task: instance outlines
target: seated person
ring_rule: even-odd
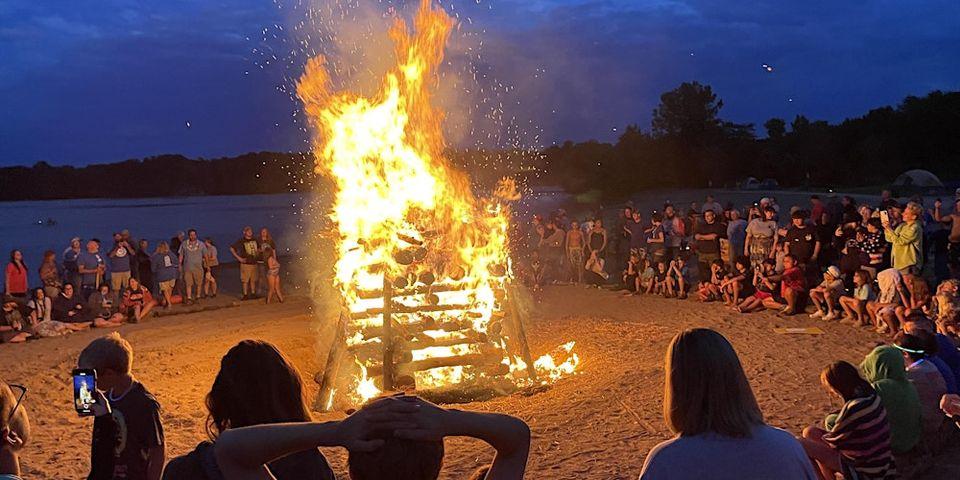
[[[823,281],[816,287],[810,290],[810,298],[817,310],[809,316],[812,318],[822,318],[829,321],[836,318],[835,305],[844,292],[843,282],[841,273],[838,267],[834,266],[830,266],[823,275]]]
[[[938,286],[936,294],[932,302],[930,313],[936,321],[937,331],[941,334],[951,338],[955,341],[960,337],[960,294],[960,280],[950,279],[943,282]]]
[[[109,285],[105,283],[100,285],[99,289],[90,296],[87,303],[87,310],[100,324],[95,326],[102,327],[114,327],[122,325],[125,318],[120,309],[120,302],[116,293],[111,291]]]
[[[890,427],[882,401],[872,386],[862,378],[856,367],[846,362],[839,361],[830,365],[821,372],[821,385],[831,394],[837,397],[844,403],[839,413],[830,415],[825,423],[826,428],[808,427],[804,430],[800,441],[807,453],[819,469],[823,479],[834,479],[837,473],[843,474],[845,478],[885,479],[897,474],[890,445]]]
[[[34,289],[32,298],[28,303],[28,307],[30,311],[29,319],[33,335],[40,337],[52,337],[65,335],[73,332],[87,329],[88,326],[72,323],[66,323],[54,320],[52,318],[53,303],[50,298],[46,296],[45,288],[39,287]]]
[[[656,263],[656,269],[654,279],[654,289],[653,293],[667,297],[670,293],[668,287],[668,271],[665,262],[661,261]]]
[[[130,321],[135,323],[139,322],[148,315],[157,304],[149,290],[145,287],[135,278],[130,278],[129,285],[125,290],[121,304],[122,312]]]
[[[784,271],[771,279],[780,283],[780,291],[779,296],[776,295],[763,301],[763,305],[768,309],[779,310],[780,315],[788,316],[796,314],[803,296],[806,292],[806,283],[805,276],[797,261],[797,258],[791,254],[786,254],[783,259]]]
[[[869,325],[868,317],[866,315],[865,306],[870,302],[875,300],[870,274],[866,270],[860,269],[854,273],[853,278],[854,283],[853,294],[849,296],[842,296],[839,300],[840,305],[845,313],[845,317],[840,322],[861,326]]]
[[[937,435],[944,420],[939,408],[940,400],[947,392],[946,384],[942,375],[933,362],[928,361],[928,353],[924,349],[924,342],[917,336],[900,332],[895,337],[893,346],[902,352],[905,363],[906,376],[917,392],[920,402],[923,437],[932,439]]]
[[[53,300],[52,309],[52,316],[53,320],[67,323],[77,324],[83,326],[89,326],[93,323],[88,315],[84,305],[85,302],[81,301],[75,292],[72,284],[66,283],[59,295]]]
[[[682,300],[687,298],[687,294],[692,285],[689,269],[683,256],[679,256],[670,262],[667,279],[668,285],[668,290],[671,295],[676,294],[678,298]]]
[[[741,313],[749,313],[764,309],[764,302],[778,294],[779,290],[779,282],[773,279],[777,276],[775,271],[776,267],[776,260],[769,258],[763,260],[759,266],[755,268],[752,280],[752,284],[754,288],[753,294],[747,297],[734,308]]]
[[[727,274],[724,263],[721,259],[715,259],[710,264],[710,282],[701,282],[698,289],[698,297],[703,302],[711,302],[722,298],[722,293],[721,285]]]
[[[734,263],[734,271],[726,275],[725,279],[721,282],[720,286],[723,296],[725,305],[735,307],[740,304],[741,299],[753,295],[753,290],[752,273],[750,270],[750,262],[748,257],[739,257]]]
[[[929,286],[924,278],[918,274],[907,274],[902,276],[901,288],[906,290],[901,292],[901,297],[905,300],[903,305],[900,305],[895,308],[895,314],[898,321],[901,325],[913,311],[922,312],[927,312],[933,296],[930,293]]]
[[[0,320],[0,343],[22,343],[32,336],[29,326],[24,320],[19,308],[19,304],[16,299],[8,295],[3,298],[4,302],[2,306],[2,320]]]
[[[529,451],[530,431],[523,421],[506,415],[479,413],[442,408],[417,397],[395,396],[380,399],[370,403],[343,420],[320,423],[300,423],[266,424],[225,430],[214,445],[217,464],[225,478],[244,480],[270,480],[275,478],[266,465],[291,453],[318,447],[342,447],[347,449],[350,478],[354,480],[382,480],[401,479],[432,480],[438,478],[444,457],[443,438],[454,436],[467,436],[485,441],[497,450],[493,463],[486,475],[486,480],[518,480],[523,478]]]
[[[635,293],[639,293],[641,266],[639,254],[631,252],[629,258],[621,275],[621,284],[627,295]]]
[[[899,323],[896,317],[896,307],[905,303],[902,297],[902,276],[898,270],[891,268],[880,271],[877,275],[878,292],[876,301],[867,303],[866,311],[876,327],[877,333],[888,333],[895,334],[899,329]]]
[[[639,280],[640,287],[636,293],[650,293],[654,291],[656,272],[650,260],[645,257],[642,262],[641,274]]]
[[[921,411],[920,400],[915,387],[908,381],[904,363],[904,357],[897,348],[881,344],[866,356],[860,367],[864,377],[879,395],[886,411],[891,430],[891,449],[895,455],[911,451],[921,439]]]

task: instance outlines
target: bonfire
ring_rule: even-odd
[[[513,182],[504,178],[492,194],[482,198],[473,195],[468,177],[452,167],[444,155],[443,114],[433,106],[431,88],[438,80],[437,72],[454,22],[443,10],[423,0],[413,21],[412,31],[404,21],[397,19],[389,33],[395,47],[397,65],[386,73],[379,91],[368,98],[351,92],[333,92],[323,56],[310,59],[296,87],[313,131],[313,151],[318,172],[335,180],[335,197],[330,217],[335,226],[336,258],[333,283],[343,300],[335,337],[321,380],[320,408],[352,408],[385,391],[408,389],[423,391],[480,386],[506,392],[518,387],[545,383],[574,372],[579,361],[571,341],[534,362],[527,347],[524,322],[516,301],[509,250],[510,202],[518,198]]]

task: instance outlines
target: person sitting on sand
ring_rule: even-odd
[[[124,291],[121,306],[123,312],[129,319],[132,323],[138,323],[148,316],[157,304],[149,290],[145,287],[135,278],[131,278],[129,284],[128,288]]]
[[[810,318],[821,318],[828,321],[836,319],[836,307],[837,303],[844,292],[844,287],[841,273],[838,267],[834,266],[830,266],[823,274],[823,280],[818,286],[811,289],[809,293],[811,301],[816,308],[816,312],[810,315]]]
[[[753,294],[747,297],[735,307],[735,310],[741,313],[749,313],[764,309],[764,301],[772,298],[779,293],[779,283],[775,280],[776,274],[775,270],[776,266],[776,260],[769,258],[763,260],[759,266],[754,269],[752,283],[754,290]]]
[[[665,422],[676,437],[654,447],[647,456],[640,476],[640,480],[675,479],[692,479],[730,480],[751,479],[810,480],[816,478],[812,465],[799,442],[789,433],[767,425],[736,353],[726,338],[712,330],[699,328],[684,331],[675,336],[667,348],[664,365],[665,376],[663,408]]]
[[[960,280],[954,279],[949,279],[944,281],[938,286],[936,294],[932,300],[930,312],[935,321],[938,333],[942,334],[949,337],[955,341],[960,337]]]
[[[928,353],[924,349],[926,343],[917,336],[900,332],[895,336],[893,345],[902,353],[905,365],[906,377],[916,390],[919,398],[922,424],[922,437],[932,440],[936,436],[944,420],[939,408],[939,403],[942,396],[948,393],[944,377],[933,363],[928,358]]]
[[[907,380],[903,356],[895,347],[882,344],[869,353],[860,365],[860,369],[864,376],[881,398],[891,429],[891,448],[894,454],[906,453],[913,449],[921,439],[921,413],[920,400],[915,387]]]
[[[669,270],[667,278],[668,285],[668,290],[671,296],[676,295],[676,298],[682,300],[687,298],[687,294],[692,284],[689,269],[682,254],[670,262]]]
[[[645,293],[649,294],[653,292],[655,286],[656,276],[656,272],[650,259],[645,257],[642,261],[641,273],[639,279],[639,287],[636,294]]]
[[[99,289],[90,296],[87,303],[87,311],[94,315],[96,327],[115,327],[123,324],[126,317],[121,311],[120,305],[120,301],[116,293],[112,292],[109,284],[104,283],[99,286]]]
[[[93,321],[86,311],[84,303],[78,297],[74,290],[73,285],[68,283],[64,285],[63,290],[58,297],[53,300],[52,309],[52,320],[68,323],[76,324],[84,327],[88,327],[92,325]]]
[[[31,335],[29,327],[24,320],[19,309],[19,305],[16,299],[9,295],[5,295],[2,307],[2,317],[0,317],[0,343],[24,343]]]
[[[876,328],[877,333],[896,333],[899,329],[899,323],[896,316],[896,307],[907,302],[903,297],[902,278],[901,274],[897,269],[889,268],[878,273],[877,278],[878,292],[876,301],[867,303],[866,310]]]
[[[349,479],[356,480],[433,480],[438,479],[444,456],[443,438],[463,436],[479,439],[493,446],[496,452],[492,466],[484,467],[486,480],[519,480],[523,478],[529,451],[530,431],[523,421],[506,415],[481,413],[442,408],[417,397],[398,395],[379,399],[368,404],[343,420],[320,423],[299,423],[267,424],[229,429],[222,433],[215,446],[217,465],[225,478],[240,480],[267,480],[276,478],[268,464],[291,453],[318,447],[342,447],[348,450]]]
[[[783,257],[784,272],[771,278],[771,280],[776,281],[780,283],[780,294],[764,300],[763,304],[767,309],[779,310],[780,315],[788,316],[796,314],[803,296],[806,291],[806,283],[805,276],[799,265],[795,256],[791,254],[788,254]]]
[[[34,289],[31,300],[28,302],[30,327],[34,335],[40,337],[52,337],[59,336],[78,331],[87,329],[89,326],[73,323],[67,323],[53,320],[53,303],[50,297],[46,297],[46,289],[38,287]]]
[[[819,468],[822,480],[834,480],[838,472],[846,478],[855,478],[885,480],[898,478],[890,443],[890,427],[882,401],[872,386],[861,377],[856,367],[846,362],[838,361],[825,368],[820,375],[821,383],[826,390],[844,402],[839,413],[831,414],[825,422],[825,429],[817,427],[806,427],[800,440],[806,452]]]
[[[920,339],[923,344],[922,350],[927,354],[926,359],[933,363],[943,378],[948,394],[960,393],[960,384],[958,384],[954,368],[960,358],[960,353],[948,339],[945,348],[941,348],[941,340],[935,333],[930,321],[917,311],[903,323],[903,333],[912,335]]]
[[[670,292],[668,286],[668,273],[666,265],[664,261],[661,261],[656,263],[656,268],[654,280],[654,288],[653,293],[665,297],[669,296]]]
[[[896,306],[894,310],[899,325],[903,324],[908,316],[914,311],[921,312],[928,312],[930,303],[932,299],[928,283],[921,275],[913,273],[909,273],[902,276],[902,281],[900,285],[901,290],[900,294],[902,299],[905,299],[904,304]]]
[[[721,285],[727,274],[723,261],[720,259],[714,259],[709,265],[710,272],[709,281],[699,283],[698,291],[698,297],[701,302],[712,302],[722,298],[723,293],[721,287]]]
[[[225,478],[210,468],[216,462],[214,445],[226,430],[256,425],[293,422],[308,422],[313,419],[305,403],[303,381],[297,369],[273,344],[259,340],[244,340],[231,348],[221,360],[219,370],[205,401],[208,412],[206,430],[210,440],[201,442],[192,452],[171,460],[165,469],[163,479],[222,480]],[[278,480],[334,480],[335,476],[323,455],[315,446],[279,459],[269,464],[269,469]]]
[[[753,282],[751,281],[750,261],[748,257],[740,256],[734,263],[734,271],[727,275],[720,285],[725,305],[731,307],[735,307],[740,304],[741,300],[754,294]]]
[[[172,298],[175,285],[179,276],[179,259],[167,243],[163,241],[159,243],[155,252],[151,259],[151,269],[154,280],[157,284],[157,289],[161,294],[163,302],[164,308],[168,309],[172,308]]]
[[[868,303],[874,301],[876,297],[873,291],[871,278],[869,272],[861,268],[853,274],[854,285],[853,294],[842,296],[839,300],[840,305],[845,314],[841,322],[851,324],[862,327],[869,324],[865,308]]]
[[[631,252],[626,265],[621,275],[622,289],[625,290],[625,295],[637,294],[640,290],[640,278],[641,270],[639,253]]]

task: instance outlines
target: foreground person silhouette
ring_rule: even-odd
[[[450,436],[468,436],[485,441],[496,449],[496,455],[492,466],[483,478],[487,480],[518,480],[523,478],[529,451],[530,431],[523,421],[506,415],[471,412],[442,408],[417,397],[397,395],[374,401],[341,421],[318,423],[296,423],[265,425],[229,429],[221,435],[215,446],[217,463],[225,478],[232,480],[270,480],[276,478],[265,465],[290,453],[321,446],[346,448],[349,453],[349,470],[351,480],[433,480],[438,478],[444,456],[443,439]]]
[[[728,341],[716,331],[701,328],[683,331],[674,337],[667,349],[665,361],[664,414],[667,425],[678,436],[654,447],[648,455],[640,476],[641,480],[748,480],[753,479],[812,480],[817,478],[811,463],[799,442],[788,432],[766,425],[751,388],[735,351]]]

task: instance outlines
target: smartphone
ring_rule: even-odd
[[[884,223],[889,223],[889,214],[887,210],[881,210],[880,213],[881,222]]]
[[[96,401],[94,394],[96,390],[96,371],[92,369],[75,369],[72,373],[73,377],[74,403],[76,410],[80,417],[93,415],[93,406]]]

